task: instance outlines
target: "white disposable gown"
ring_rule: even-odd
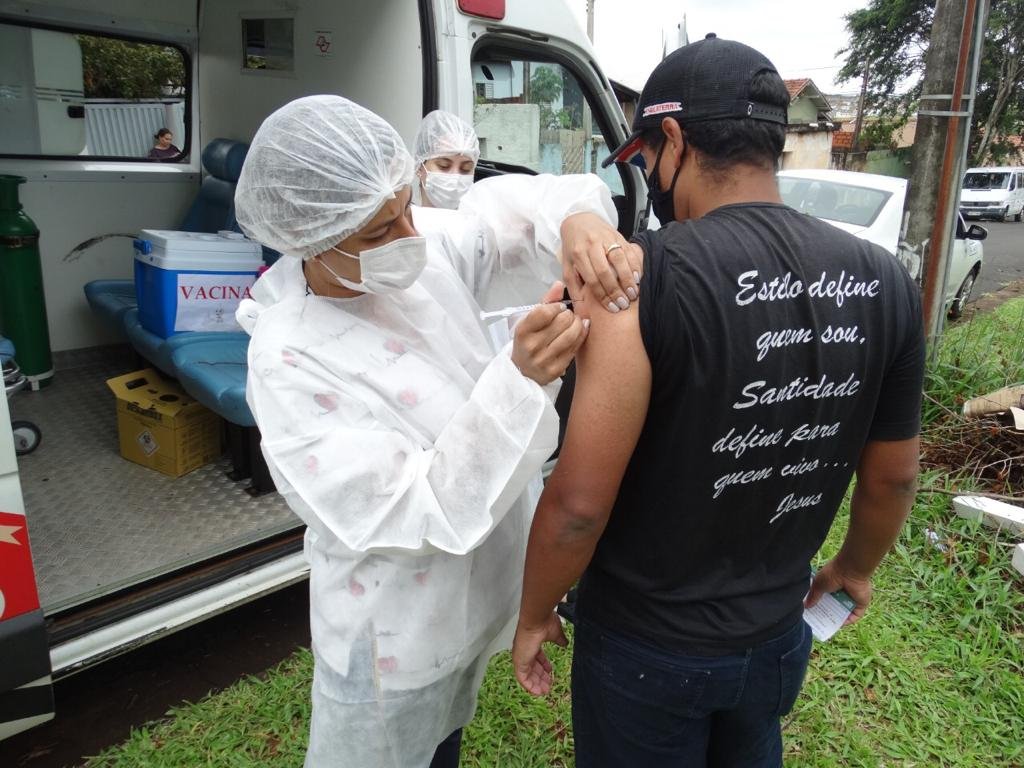
[[[558,222],[571,212],[593,211],[614,224],[615,215],[607,190],[593,175],[478,184],[473,191],[490,220],[471,221],[456,212],[413,209],[414,222],[428,240],[428,263],[417,283],[402,293],[341,299],[320,297],[308,292],[300,259],[285,256],[259,279],[237,317],[250,334],[248,400],[262,433],[262,448],[278,490],[307,526],[306,553],[311,565],[311,625],[315,658],[312,725],[306,763],[311,768],[421,768],[428,765],[438,742],[473,718],[478,688],[490,656],[510,643],[518,606],[526,541],[540,487],[539,469],[555,448],[558,425],[553,403],[556,387],[543,388],[518,373],[507,347],[497,352],[479,320],[479,297],[511,281],[523,287],[558,268],[549,264],[558,248]],[[537,224],[515,237],[494,234],[502,224],[533,215]],[[537,301],[544,283],[535,281],[518,303]]]

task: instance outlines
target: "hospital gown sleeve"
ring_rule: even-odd
[[[428,208],[416,206],[413,210],[413,222],[420,234],[427,237],[432,246],[437,247],[457,273],[460,279],[479,302],[486,293],[496,264],[498,252],[494,234],[488,226],[477,217],[451,210],[438,208]]]
[[[618,219],[608,186],[596,174],[542,175],[509,174],[482,180],[474,185],[461,201],[459,211],[475,216],[492,232],[498,255],[496,268],[502,272],[516,269],[521,264],[556,259],[561,245],[560,228],[564,219],[576,213],[594,213],[615,228]]]
[[[480,544],[507,512],[556,447],[558,421],[549,393],[517,371],[506,348],[488,364],[465,402],[455,410],[432,444],[425,442],[400,414],[377,418],[359,397],[359,382],[342,382],[318,355],[296,348],[261,344],[250,350],[249,400],[262,433],[262,451],[291,508],[330,546],[334,539],[349,551],[364,552],[395,549],[422,552],[439,550],[462,555]],[[406,398],[409,409],[417,407],[413,393]]]

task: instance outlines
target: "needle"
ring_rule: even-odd
[[[529,305],[510,307],[498,310],[483,312],[480,313],[480,318],[484,321],[494,319],[508,318],[518,314],[526,313],[538,307],[548,304],[561,304],[566,307],[571,309],[575,302],[570,299],[553,302],[548,302]]]

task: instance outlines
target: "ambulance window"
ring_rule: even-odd
[[[269,73],[294,71],[294,20],[290,18],[242,18],[242,38],[243,42],[242,67],[243,71],[259,71]]]
[[[0,156],[75,159],[81,157],[145,161],[179,162],[186,159],[189,147],[190,87],[187,56],[181,48],[165,44],[16,24],[0,23]]]
[[[618,168],[601,169],[600,163],[609,153],[609,148],[586,92],[573,72],[559,63],[521,58],[492,58],[486,55],[477,58],[472,68],[475,95],[474,124],[480,142],[481,160],[528,168],[538,173],[564,174],[579,173],[597,173],[608,185],[614,195],[624,195],[624,186]]]

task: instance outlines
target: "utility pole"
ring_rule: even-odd
[[[854,133],[852,140],[851,153],[856,153],[859,149],[860,134],[862,130],[867,88],[870,72],[870,61],[865,61],[862,81],[862,85],[855,122]]]
[[[977,24],[984,24],[989,0],[937,0],[927,56],[909,186],[898,254],[913,276],[922,278],[922,297],[926,337],[932,345],[940,336],[944,318],[945,281],[956,218],[955,208],[959,186],[959,168],[969,130],[971,110],[963,110],[962,101],[973,104],[973,92],[965,97],[965,85],[976,80],[977,55],[969,77],[968,72]]]
[[[593,123],[591,109],[586,98],[584,96],[582,106],[583,152],[584,156],[582,172],[596,172],[597,167],[596,160],[596,148],[593,135]],[[588,38],[593,45],[594,39],[594,8],[596,0],[587,0],[587,32]]]

